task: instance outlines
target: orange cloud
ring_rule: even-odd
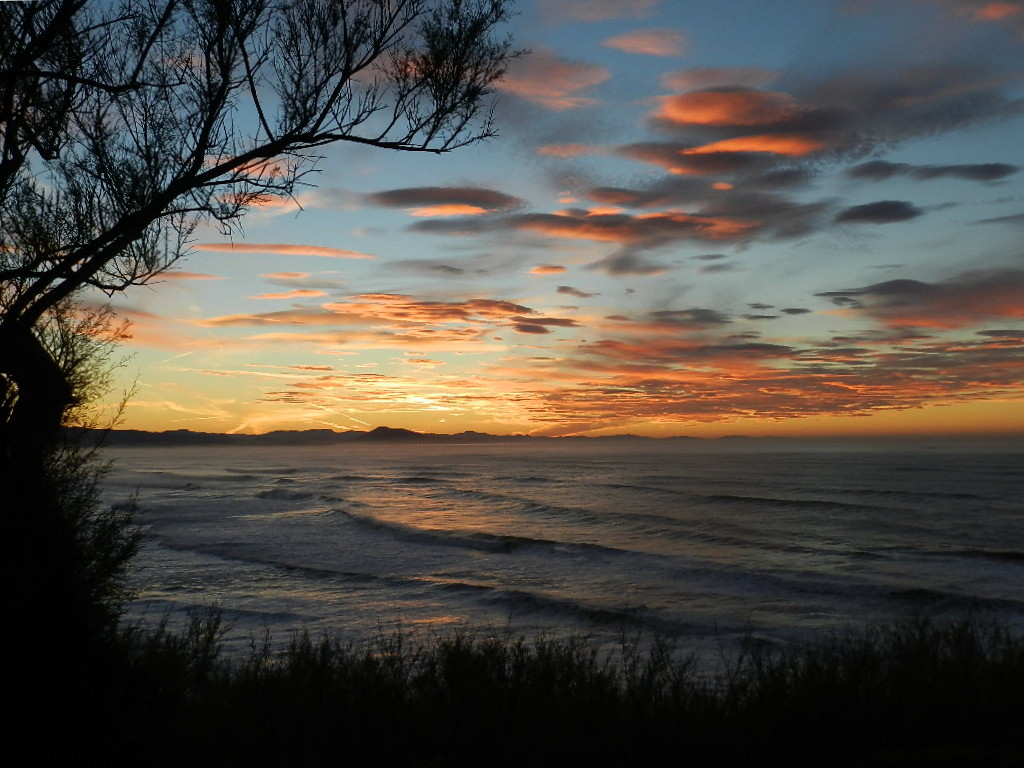
[[[127,335],[133,347],[148,347],[166,350],[185,349],[193,349],[208,343],[209,339],[200,339],[172,318],[129,307],[116,307],[116,316],[128,322]]]
[[[410,215],[418,217],[451,216],[480,215],[490,213],[487,209],[478,206],[462,204],[444,204],[412,209],[409,211]]]
[[[721,126],[749,126],[753,127],[774,125],[795,120],[803,113],[792,97],[787,94],[746,89],[731,90],[697,91],[661,98],[661,108],[653,116],[678,125]]]
[[[998,21],[1005,20],[1018,15],[1024,12],[1024,7],[1018,4],[1010,2],[988,2],[973,10],[972,14],[974,19],[981,21]]]
[[[464,428],[512,425],[519,431],[563,433],[639,425],[644,431],[675,431],[686,425],[743,420],[777,421],[784,419],[861,415],[942,405],[1024,398],[1024,330],[989,330],[954,340],[916,332],[880,330],[804,343],[762,340],[741,331],[743,319],[711,309],[664,310],[603,325],[597,341],[561,340],[550,330],[575,325],[570,318],[545,317],[514,302],[490,299],[434,303],[396,294],[365,294],[340,303],[337,315],[349,318],[363,313],[363,329],[339,328],[320,333],[272,333],[246,339],[291,344],[310,343],[340,351],[394,349],[405,353],[404,361],[419,369],[415,377],[358,372],[370,363],[353,362],[346,371],[319,365],[213,371],[235,395],[254,396],[253,415],[269,428],[280,426],[280,409],[308,409],[308,418],[323,418],[323,408],[367,420],[416,427],[415,415],[434,410],[471,413]],[[993,296],[997,282],[1012,282],[1013,274],[995,277],[976,275],[941,284],[938,293],[951,294],[955,287],[974,304]],[[855,298],[863,302],[882,294],[899,301],[939,295],[929,287],[878,284]],[[476,366],[473,375],[463,375],[456,355],[440,359],[434,352],[493,352],[498,347],[504,356],[495,364]],[[494,325],[516,330],[528,344],[500,348],[491,341]]]
[[[345,301],[327,303],[318,308],[293,308],[277,312],[231,315],[208,318],[197,323],[206,327],[287,326],[303,327],[314,326],[336,327],[338,332],[303,334],[265,334],[251,338],[262,340],[285,340],[291,343],[342,344],[348,346],[358,342],[368,342],[372,345],[391,344],[430,345],[479,341],[484,333],[496,327],[510,328],[525,333],[550,333],[550,327],[577,327],[577,322],[571,318],[544,317],[531,308],[511,301],[477,298],[460,301],[429,301],[402,294],[362,294]],[[352,327],[370,329],[369,332],[352,332]]]
[[[566,267],[557,265],[536,265],[530,269],[530,274],[538,275],[559,274],[567,271]]]
[[[668,57],[683,55],[687,45],[686,37],[678,31],[666,29],[645,29],[624,33],[605,40],[602,45],[628,53]]]
[[[1022,7],[1013,3],[988,3],[976,12],[974,17],[984,20],[984,22],[996,22],[1001,19],[1008,18],[1015,16],[1024,11]]]
[[[311,273],[305,272],[280,272],[276,273],[261,274],[261,277],[273,280],[291,280],[304,279],[309,277]]]
[[[598,100],[585,95],[589,90],[610,78],[610,72],[602,66],[561,59],[548,47],[537,47],[531,55],[515,60],[502,80],[496,82],[496,88],[556,111],[576,109],[597,104]]]
[[[310,289],[297,289],[291,291],[279,293],[270,293],[258,295],[249,298],[256,299],[262,300],[267,299],[285,299],[304,298],[319,297],[327,295],[323,291]]]
[[[822,141],[796,134],[764,134],[738,137],[715,142],[694,148],[683,150],[683,155],[695,155],[728,152],[758,152],[789,156],[800,156],[823,150],[827,145]]]
[[[310,256],[353,259],[372,259],[376,256],[359,252],[322,246],[270,243],[201,243],[192,246],[195,250],[211,252],[231,252]]]
[[[698,216],[676,211],[666,211],[639,215],[565,212],[559,214],[537,215],[520,218],[517,223],[518,228],[531,230],[555,237],[627,244],[666,242],[688,238],[718,240],[738,238],[757,225],[757,222],[748,222],[719,217]]]

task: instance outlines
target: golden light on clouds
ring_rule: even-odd
[[[642,29],[628,32],[606,39],[603,44],[608,47],[627,53],[667,57],[673,57],[683,55],[687,47],[687,40],[685,35],[678,31],[669,29]]]
[[[332,425],[340,429],[386,426],[449,432],[472,429],[500,434],[834,434],[1024,431],[1024,271],[1021,260],[1024,145],[1019,140],[1024,4],[986,0],[904,0],[826,5],[807,15],[805,2],[743,3],[687,16],[665,0],[525,0],[513,37],[532,53],[516,59],[498,86],[495,140],[447,154],[377,153],[353,145],[326,154],[316,188],[266,203],[302,208],[301,216],[257,205],[232,243],[211,228],[197,230],[194,272],[176,272],[120,309],[134,323],[132,349],[144,363],[140,397],[129,405],[129,426],[247,431]],[[893,18],[913,22],[914,46],[893,25]]]
[[[314,256],[331,258],[354,259],[373,259],[375,256],[361,252],[325,246],[278,243],[216,243],[208,242],[193,245],[192,249],[197,251],[218,252],[251,253],[277,255]]]
[[[788,156],[800,156],[823,150],[826,146],[824,142],[800,135],[770,134],[743,136],[710,143],[697,147],[683,150],[682,155],[713,154],[723,152],[762,152]]]
[[[775,93],[744,89],[726,91],[697,91],[663,98],[655,116],[675,123],[708,126],[733,126],[754,127],[772,125],[796,119],[801,114],[793,98],[783,93]]]

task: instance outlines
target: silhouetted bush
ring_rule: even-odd
[[[132,723],[119,747],[123,754],[144,754],[146,765],[196,763],[215,765],[261,764],[423,766],[617,765],[785,766],[1012,766],[1024,760],[1024,640],[997,626],[970,619],[941,625],[920,621],[834,636],[814,646],[775,649],[753,644],[716,674],[702,672],[691,658],[676,658],[669,643],[625,638],[617,652],[607,653],[581,637],[560,640],[457,632],[428,640],[396,630],[361,646],[298,632],[283,649],[275,650],[268,636],[255,642],[247,659],[230,661],[219,657],[220,619],[215,612],[194,618],[185,632],[130,630],[124,634],[123,723]]]

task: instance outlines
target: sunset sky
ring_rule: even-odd
[[[1024,431],[1024,1],[958,0],[522,0],[510,33],[530,54],[516,61],[499,89],[497,140],[437,157],[341,145],[326,150],[313,188],[251,211],[230,241],[211,228],[196,230],[192,255],[158,283],[126,292],[114,305],[134,325],[118,390],[137,384],[122,427],[255,433],[277,429],[398,427],[444,433],[476,430],[500,434],[788,435]]]

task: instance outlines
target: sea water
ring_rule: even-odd
[[[829,631],[925,615],[942,619],[970,614],[992,617],[1024,631],[1024,448],[1018,443],[828,443],[785,440],[551,441],[499,444],[369,443],[308,446],[153,447],[109,449],[116,465],[106,488],[112,500],[137,493],[143,543],[130,577],[139,593],[129,616],[154,622],[217,604],[230,627],[226,650],[242,652],[267,630],[282,643],[297,628],[359,642],[396,629],[439,635],[459,627],[532,637],[582,634],[603,645],[625,636],[669,636],[680,649],[706,656],[734,648],[742,637],[780,643],[805,642]]]

